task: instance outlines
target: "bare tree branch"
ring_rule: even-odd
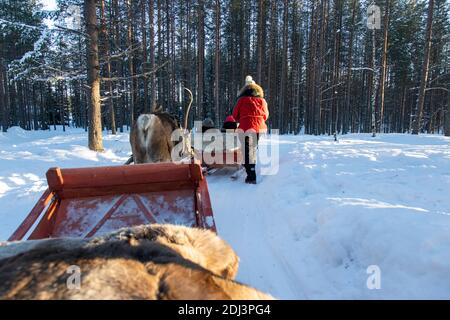
[[[160,69],[162,68],[170,62],[168,61],[165,62],[156,68],[150,71],[143,73],[131,76],[121,77],[115,77],[109,78],[103,77],[102,76],[101,81],[119,81],[123,80],[141,78],[146,77],[151,74],[156,72]]]

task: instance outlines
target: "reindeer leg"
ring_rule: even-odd
[[[132,154],[129,159],[126,161],[125,165],[129,165],[134,162],[134,159]]]

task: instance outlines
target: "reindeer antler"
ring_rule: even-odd
[[[185,87],[184,88],[187,92],[188,90],[188,92],[190,96],[190,101],[185,114],[184,124],[184,128],[185,130],[189,129],[187,127],[189,115],[190,109],[193,102],[193,95],[191,90]]]

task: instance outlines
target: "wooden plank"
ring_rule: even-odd
[[[197,202],[196,209],[198,212],[199,218],[199,227],[209,229],[217,233],[215,222],[213,215],[212,207],[210,198],[206,179],[199,182],[199,185],[196,191],[196,196]]]
[[[54,224],[60,205],[60,200],[55,198],[55,201],[51,202],[44,215],[36,227],[30,235],[28,240],[35,240],[40,239],[52,237]]]
[[[82,168],[72,169],[61,169],[53,168],[48,171],[47,176],[49,186],[51,190],[61,190],[67,188],[93,188],[116,185],[152,184],[162,182],[171,182],[203,178],[196,173],[201,168],[196,168],[199,164],[187,164],[161,163],[159,164],[146,164],[127,166]]]
[[[124,195],[118,199],[114,204],[106,213],[104,216],[94,227],[86,236],[86,238],[92,237],[106,222],[120,206],[129,196],[128,195]]]
[[[59,198],[63,199],[74,198],[79,198],[101,196],[127,194],[137,194],[151,192],[160,192],[185,189],[190,189],[194,190],[195,186],[193,182],[189,180],[183,180],[185,181],[165,182],[149,184],[121,185],[117,185],[98,187],[72,188],[65,188],[62,190],[56,192]]]
[[[55,194],[48,189],[42,194],[42,195],[36,204],[28,215],[21,224],[11,236],[7,241],[18,241],[23,239],[23,238],[39,217],[44,209],[53,198]]]
[[[142,213],[143,213],[150,223],[158,223],[156,219],[153,214],[149,211],[143,203],[139,196],[140,195],[132,195],[133,198],[137,204]]]

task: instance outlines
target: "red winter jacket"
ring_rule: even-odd
[[[263,97],[259,96],[253,96],[241,95],[233,111],[233,116],[239,124],[239,128],[245,131],[250,129],[254,130],[258,133],[265,132],[267,131],[267,127],[265,121],[269,118],[269,113],[267,103]]]

